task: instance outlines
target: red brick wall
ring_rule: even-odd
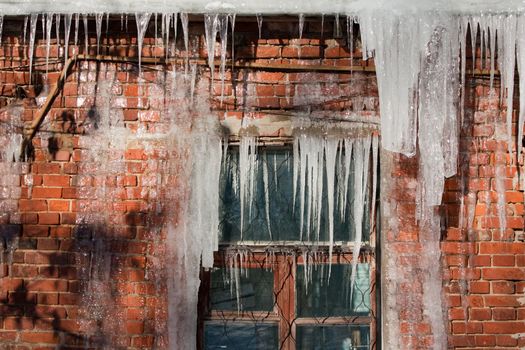
[[[4,348],[29,349],[54,349],[58,343],[66,347],[153,348],[166,346],[165,302],[164,232],[158,228],[168,214],[162,199],[169,197],[156,178],[169,156],[166,143],[139,142],[124,148],[114,145],[109,153],[99,153],[93,145],[109,139],[96,133],[97,109],[110,108],[112,116],[123,123],[122,129],[163,132],[171,115],[164,107],[165,94],[162,88],[165,77],[162,65],[143,67],[145,83],[137,84],[138,68],[133,64],[78,62],[34,140],[34,160],[24,165],[20,171],[6,166],[4,173],[14,174],[15,180],[4,186],[10,190],[8,215],[2,216],[2,235],[5,245],[20,237],[15,250],[3,252],[0,288],[0,342]],[[524,281],[523,191],[514,179],[518,170],[499,137],[505,109],[489,91],[485,79],[468,78],[466,120],[462,133],[460,168],[462,174],[447,181],[442,211],[443,292],[448,302],[449,347],[454,348],[516,348],[525,346],[525,334]],[[313,72],[237,68],[227,71],[224,102],[220,103],[221,84],[216,71],[211,109],[220,116],[264,115],[311,110],[330,111],[356,110],[365,115],[377,113],[377,86],[373,73]],[[332,21],[326,19],[321,37],[321,21],[306,22],[303,39],[299,39],[296,18],[264,19],[262,39],[258,39],[257,23],[252,19],[246,21],[241,18],[236,24],[235,57],[241,62],[335,66],[348,66],[351,59],[345,38],[334,39]],[[395,241],[396,253],[416,282],[421,271],[413,267],[420,254],[419,228],[415,221],[415,183],[417,179],[417,160],[395,157],[391,169],[383,169],[383,176],[391,176],[391,192],[382,195],[396,202],[394,210],[399,229],[384,227],[383,239]],[[46,68],[39,66],[34,68],[33,85],[29,83],[28,68],[0,70],[1,106],[14,102],[23,106],[23,114],[5,113],[2,120],[21,118],[28,124],[35,116],[38,109],[35,97],[41,90]],[[415,282],[405,286],[407,299],[399,300],[399,305],[410,305],[410,309],[402,308],[398,316],[403,348],[429,348],[433,341],[430,328],[421,308],[421,290]],[[27,64],[27,47],[20,38],[23,19],[6,19],[0,56],[3,69]],[[128,33],[120,30],[120,18],[114,18],[107,34],[102,34],[101,54],[136,56],[135,23],[130,19]],[[500,237],[494,176],[498,163],[504,167],[507,228]],[[202,21],[190,24],[190,55],[192,59],[206,59]],[[163,48],[155,46],[151,25],[142,50],[144,57],[163,56]],[[472,223],[459,226],[461,196],[474,211]],[[111,101],[97,101],[95,92],[106,81],[111,81]],[[39,31],[34,63],[45,62],[45,44]],[[197,88],[197,96],[209,83],[209,70],[204,66],[197,66],[204,87]],[[55,84],[61,69],[61,64],[49,66],[48,83]],[[95,24],[90,21],[90,53],[96,53]],[[353,64],[373,66],[373,62],[362,63],[358,47],[353,55]],[[179,26],[179,40],[176,46],[176,57],[185,58]],[[22,86],[27,96],[22,100],[14,100],[16,86]],[[53,41],[50,60],[55,59],[59,49]],[[82,27],[79,35],[80,53],[84,53]],[[102,165],[107,164],[103,175],[93,169]],[[95,194],[100,187],[105,189],[104,195]],[[103,222],[91,220],[102,216]],[[77,50],[70,46],[70,55]]]

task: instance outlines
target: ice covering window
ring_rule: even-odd
[[[229,147],[221,172],[220,193],[220,251],[216,256],[215,267],[210,271],[204,272],[201,333],[202,349],[374,349],[376,342],[376,326],[375,229],[372,219],[372,204],[376,161],[372,161],[373,142],[358,144],[359,140],[354,144],[339,142],[333,155],[332,170],[326,168],[326,159],[315,158],[320,167],[314,168],[312,158],[303,169],[295,157],[302,156],[292,147],[257,147],[246,154],[242,147]],[[356,203],[356,180],[367,187],[362,189],[360,203]],[[357,255],[355,260],[353,254],[358,238]],[[319,154],[324,158],[329,157],[323,149]],[[306,144],[302,150],[314,153]],[[332,219],[333,239],[329,234]],[[315,182],[313,170],[321,183]],[[366,164],[361,164],[364,157],[368,157]],[[359,177],[366,173],[366,181]],[[359,214],[360,204],[365,209]],[[310,200],[317,192],[315,201]],[[305,175],[301,180],[301,169]],[[333,175],[332,185],[329,179]]]

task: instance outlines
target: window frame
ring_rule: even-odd
[[[300,249],[313,245],[307,242],[283,241],[267,241],[228,243],[219,245],[219,251],[215,253],[214,267],[228,267],[227,260],[227,251],[233,249],[246,249],[251,252],[249,261],[242,263],[242,268],[271,268],[274,273],[274,306],[272,311],[225,311],[211,310],[210,295],[211,271],[201,270],[201,287],[199,291],[198,335],[197,339],[198,349],[204,349],[204,331],[205,323],[222,321],[239,322],[254,322],[254,318],[265,323],[278,324],[278,350],[296,350],[297,325],[366,325],[370,327],[370,349],[381,349],[380,334],[380,299],[379,251],[378,227],[379,219],[379,196],[375,195],[375,217],[370,229],[368,242],[363,242],[359,255],[359,262],[368,262],[370,271],[370,312],[368,316],[361,315],[338,317],[329,316],[323,317],[296,317],[296,298],[297,293],[296,282],[297,266],[304,265],[304,256],[300,253]],[[332,264],[342,263],[351,265],[353,242],[334,242],[332,260]],[[289,254],[274,254],[274,261],[265,261],[268,257],[264,250],[270,247],[276,247],[285,250],[295,250],[295,255]],[[328,264],[328,247],[321,242],[315,246],[323,261],[315,261],[315,265]],[[268,149],[281,149],[286,148],[286,144],[280,143],[276,146],[272,145],[260,145]],[[379,181],[377,181],[376,193],[379,193]],[[375,174],[379,179],[379,170]]]

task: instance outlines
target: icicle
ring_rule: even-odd
[[[496,26],[494,23],[490,28],[490,89],[493,89],[493,85],[495,69],[496,44],[496,35],[497,31]]]
[[[144,39],[145,33],[148,27],[151,16],[151,13],[143,13],[141,14],[137,13],[135,14],[137,29],[138,36],[137,40],[138,44],[138,48],[139,72],[139,76],[141,73],[141,62],[143,41]]]
[[[355,144],[354,161],[355,166],[354,191],[353,216],[355,225],[355,236],[354,245],[352,251],[352,270],[350,287],[351,285],[351,298],[353,295],[353,289],[356,279],[357,266],[362,243],[363,225],[364,214],[366,203],[366,194],[368,186],[371,138],[369,135],[366,139],[360,140]]]
[[[347,33],[348,47],[350,54],[350,62],[352,66],[353,64],[354,42],[353,30],[354,18],[355,17],[349,15],[346,17],[347,23]]]
[[[36,28],[38,20],[38,14],[31,14],[30,21],[30,31],[29,52],[29,72],[30,82],[32,79],[32,65],[34,53],[34,49],[36,32]]]
[[[242,136],[240,140],[239,153],[239,171],[240,193],[240,212],[241,220],[240,224],[241,236],[242,241],[244,222],[244,218],[247,204],[248,202],[248,210],[249,218],[251,218],[251,212],[253,204],[253,199],[255,195],[255,186],[257,174],[257,138],[253,136]]]
[[[57,57],[60,57],[60,32],[61,16],[60,14],[56,14],[55,16],[56,20],[55,29],[56,33],[57,49],[58,47],[57,53]]]
[[[174,55],[176,55],[176,44],[177,40],[178,20],[178,13],[174,13],[173,16],[173,20],[174,38],[173,40],[174,44]],[[186,56],[186,64],[188,63],[189,57],[190,56]]]
[[[68,59],[69,51],[68,53],[69,47],[69,41],[70,31],[72,20],[73,15],[71,14],[66,14],[64,20],[65,31],[65,35],[64,50],[65,48],[64,55],[65,61],[69,60]]]
[[[303,32],[304,26],[304,19],[305,21],[304,13],[303,15],[302,13],[298,15],[299,25],[298,24],[299,34],[299,39],[302,39]]]
[[[46,29],[45,25],[46,26],[44,15],[43,13],[42,15],[41,25],[42,27],[42,40],[45,40]]]
[[[191,74],[190,93],[190,102],[193,106],[195,88],[197,71],[197,65],[194,63],[192,63],[191,66]]]
[[[257,14],[256,17],[258,28],[259,37],[258,35],[259,40],[261,40],[262,34],[262,30],[263,18],[262,14]]]
[[[100,53],[100,43],[102,28],[102,23],[104,14],[102,13],[96,13],[95,16],[96,23],[97,49],[97,55],[101,54]],[[140,57],[139,60],[140,62]]]
[[[214,82],[214,61],[215,51],[216,37],[218,26],[218,14],[204,14],[205,33],[205,37],[208,59],[208,65],[210,69],[211,78],[211,82],[210,86],[213,86]]]
[[[324,38],[324,19],[325,17],[323,13],[321,16],[321,28],[320,35],[321,33],[321,38]]]
[[[269,187],[268,164],[268,160],[266,151],[264,151],[263,154],[263,180],[265,204],[265,212],[268,232],[269,234],[269,239],[272,240],[271,222],[270,217],[270,204]]]
[[[170,29],[172,14],[163,14],[162,21],[162,36],[164,41],[165,55],[166,60],[169,56],[169,37]]]
[[[158,40],[158,13],[155,13],[154,16],[154,47],[158,46],[157,42]],[[155,57],[156,59],[156,49],[155,52],[154,50],[155,54],[154,58]]]
[[[462,18],[461,23],[460,34],[459,38],[460,42],[461,60],[461,67],[460,71],[461,83],[460,109],[460,126],[463,127],[464,122],[465,100],[465,89],[466,67],[466,42],[467,38],[466,38],[469,18]]]
[[[235,32],[235,26],[236,14],[230,14],[229,17],[230,17],[231,29],[231,51],[232,49],[231,56],[231,72],[233,76],[233,71],[235,63],[235,51],[234,53],[235,47],[235,40],[234,36]]]
[[[107,39],[108,38],[109,28],[109,13],[106,13],[106,34],[105,32],[106,38],[106,42],[109,43]]]
[[[275,188],[278,188],[278,181],[277,164],[277,157],[275,153],[273,156],[273,166],[274,184]]]
[[[476,67],[475,61],[476,59],[476,42],[478,31],[478,21],[480,20],[475,19],[471,19],[469,23],[470,25],[471,39],[472,59],[472,69],[474,74]],[[482,65],[481,68],[483,68]],[[482,58],[481,61],[482,63]]]
[[[49,60],[51,40],[51,33],[53,18],[54,15],[50,13],[49,12],[46,16],[46,75],[49,69]]]
[[[518,34],[519,32],[517,43],[517,57],[519,76],[519,86],[520,98],[519,96],[520,106],[518,122],[518,136],[516,144],[517,144],[517,155],[518,159],[520,159],[522,151],[523,130],[525,121],[525,34],[525,17],[521,15],[518,19]]]
[[[120,21],[121,25],[120,26],[120,30],[123,31],[124,29],[124,14],[121,14]]]
[[[372,174],[371,172],[372,180],[372,185],[371,204],[371,208],[370,221],[371,219],[370,227],[372,228],[375,221],[376,213],[375,215],[376,207],[376,203],[377,181],[378,155],[379,151],[379,139],[377,135],[373,135],[372,138]]]
[[[187,74],[187,72],[189,65],[189,40],[188,19],[188,14],[186,13],[180,13],[181,24],[182,26],[183,32],[183,36],[185,51],[185,71]],[[177,21],[175,20],[174,24],[176,29],[176,27]]]
[[[128,32],[128,14],[126,14],[125,17],[125,31]]]
[[[341,37],[341,31],[340,18],[338,13],[335,14],[334,23],[334,37],[338,38]]]
[[[89,53],[89,46],[88,27],[88,17],[85,13],[83,16],[84,31],[85,37],[85,54],[88,55]]]
[[[0,44],[2,43],[2,39],[3,25],[4,16],[2,15],[0,15]]]
[[[513,102],[514,88],[514,77],[516,54],[516,35],[517,23],[515,15],[510,14],[504,19],[502,32],[501,36],[503,37],[503,43],[499,43],[497,44],[503,46],[503,52],[502,63],[500,67],[502,78],[501,88],[504,95],[506,92],[506,111],[507,133],[507,141],[509,156],[512,156],[512,143],[513,145],[512,130]]]
[[[334,205],[335,183],[336,160],[339,147],[339,140],[335,138],[331,137],[326,140],[325,147],[325,162],[326,160],[325,168],[327,176],[327,189],[326,189],[328,200],[328,210],[329,232],[329,267],[328,278],[330,278],[331,273],[332,257],[334,238]]]
[[[227,49],[228,31],[228,27],[229,15],[219,15],[219,27],[221,47],[220,57],[221,57],[220,67],[221,81],[221,93],[220,106],[222,107],[224,96],[226,59]]]
[[[298,183],[299,173],[300,172],[299,167],[300,163],[299,156],[299,139],[300,138],[296,137],[293,140],[293,205],[294,211],[295,209],[296,196]]]
[[[351,169],[351,165],[353,144],[353,140],[349,139],[344,139],[344,147],[345,151],[344,152],[343,163],[344,167],[343,172],[344,175],[343,180],[343,186],[341,186],[340,201],[340,214],[344,221],[346,216],[347,198]]]
[[[28,16],[26,16],[24,17],[23,32],[23,45],[26,45],[27,41],[27,32],[28,20]]]
[[[376,16],[371,13],[363,13],[359,18],[362,41],[363,59],[368,59],[374,51],[381,112],[381,127],[382,145],[384,149],[410,156],[414,155],[416,150],[416,122],[417,108],[415,96],[415,91],[417,87],[421,61],[420,53],[423,49],[422,43],[428,43],[433,24],[425,24],[426,18],[419,18],[411,16]]]
[[[75,53],[77,54],[79,53],[78,42],[79,24],[80,14],[76,13],[78,14],[75,14],[75,26],[74,39]]]

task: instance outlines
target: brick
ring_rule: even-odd
[[[267,45],[258,45],[256,48],[255,54],[257,58],[274,58],[279,56],[280,54],[280,48],[279,46]]]
[[[494,295],[486,295],[488,296],[484,296],[485,304],[486,306],[501,307],[515,307],[520,305],[519,301],[517,300],[517,296]]]
[[[70,177],[66,175],[44,175],[43,178],[43,185],[45,186],[54,187],[52,186],[59,187],[68,187],[69,185]]]
[[[525,333],[525,322],[485,322],[483,328],[484,326],[484,332],[488,334],[510,334]]]
[[[492,314],[491,309],[487,308],[483,308],[479,309],[472,308],[470,309],[469,310],[469,318],[473,320],[489,320],[492,318]]]
[[[525,273],[524,269],[520,268],[484,268],[482,271],[483,278],[489,280],[521,280],[525,279]]]
[[[525,244],[521,243],[503,242],[479,242],[479,254],[525,254]]]
[[[60,223],[60,219],[59,214],[55,213],[39,213],[38,216],[38,223],[42,225],[56,225]]]
[[[49,227],[45,226],[33,225],[25,225],[23,229],[23,232],[25,236],[30,237],[47,237],[49,234]]]
[[[476,346],[483,347],[491,347],[496,345],[496,337],[491,335],[477,335],[475,338],[475,342]]]
[[[56,212],[69,211],[70,209],[70,201],[66,200],[48,200],[49,211],[58,211]]]
[[[514,294],[515,292],[515,283],[511,281],[496,281],[498,282],[493,282],[491,283],[493,292],[495,294]]]
[[[58,293],[56,293],[50,292],[52,293],[39,293],[37,296],[38,305],[39,304],[50,305],[54,305],[58,304]]]
[[[125,153],[125,156],[126,160],[143,160],[147,158],[144,150],[142,149],[127,149]]]
[[[516,320],[516,310],[512,308],[494,308],[493,310],[493,314],[494,320],[499,320],[497,321],[506,320]]]
[[[46,201],[44,200],[33,200],[21,199],[19,202],[19,207],[21,211],[46,211],[48,207]]]
[[[479,294],[486,294],[490,292],[490,283],[486,281],[471,281],[469,285],[469,289],[470,293]]]
[[[6,317],[4,320],[4,329],[7,330],[29,330],[33,329],[34,325],[33,319],[29,317]]]
[[[496,345],[500,346],[509,347],[516,347],[518,343],[516,338],[515,335],[497,335],[496,338]]]
[[[76,305],[79,303],[80,299],[78,294],[74,293],[60,293],[59,296],[59,301],[60,305]]]
[[[37,199],[40,198],[61,198],[62,194],[62,189],[60,188],[40,187],[34,187],[32,191],[32,196]]]
[[[38,250],[57,250],[59,247],[59,241],[55,239],[54,239],[40,238],[42,239],[38,239],[38,241],[37,246]]]
[[[70,161],[71,155],[72,154],[68,151],[64,150],[59,150],[53,154],[53,160],[58,161],[66,162]]]
[[[28,283],[26,287],[27,291],[48,292],[67,291],[67,281],[59,280],[49,280],[34,280]]]
[[[56,163],[36,163],[34,167],[36,173],[41,174],[59,174],[60,172],[60,165]]]
[[[441,249],[443,253],[448,254],[472,254],[476,253],[476,244],[472,243],[447,242],[443,242],[441,245]]]
[[[22,332],[20,335],[22,341],[30,343],[41,343],[54,344],[58,343],[59,340],[58,335],[56,332]]]
[[[18,335],[18,332],[14,331],[8,331],[0,330],[0,341],[15,341]]]
[[[22,224],[37,224],[38,222],[38,215],[35,213],[22,213],[20,219]]]

